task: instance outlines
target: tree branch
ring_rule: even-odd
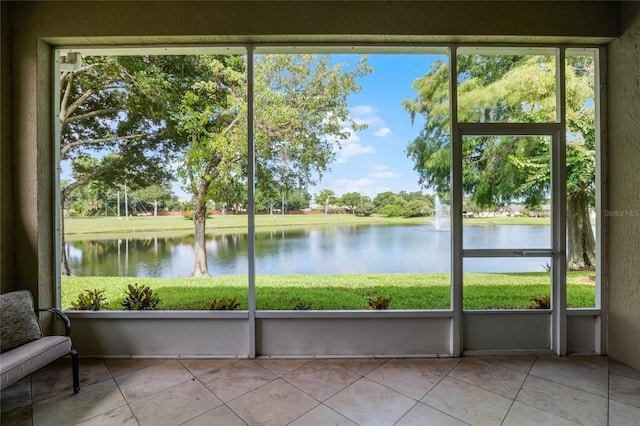
[[[120,141],[126,141],[140,138],[152,135],[149,133],[145,133],[141,134],[138,134],[126,136],[118,136],[105,138],[82,140],[68,143],[61,148],[61,156],[62,158],[72,149],[79,146],[88,145],[94,145],[107,142]]]
[[[81,105],[91,96],[97,93],[96,89],[90,88],[92,89],[89,89],[67,108],[66,115],[67,116],[71,115],[77,108]]]
[[[85,114],[78,115],[65,119],[65,124],[80,120],[89,118],[100,115],[107,114],[119,111],[122,109],[118,108],[107,108],[105,109],[92,111]]]

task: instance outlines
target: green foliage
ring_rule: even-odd
[[[323,205],[325,214],[328,214],[330,205],[334,205],[338,203],[338,199],[335,195],[335,191],[328,189],[322,189],[319,193],[314,196],[316,203]]]
[[[364,202],[357,207],[356,212],[358,214],[365,216],[370,216],[376,212],[376,209],[372,202]]]
[[[457,90],[458,120],[462,122],[490,122],[549,123],[555,121],[556,108],[555,55],[495,55],[478,53],[458,56],[458,85]],[[463,138],[463,190],[474,209],[491,210],[517,200],[523,200],[531,210],[546,202],[550,188],[550,144],[538,137],[479,136]],[[595,260],[595,246],[589,218],[589,206],[593,207],[595,191],[595,117],[593,104],[595,92],[593,55],[566,57],[567,145],[566,165],[567,177],[567,225],[569,254],[568,265],[574,269],[593,265]],[[420,176],[420,183],[442,194],[450,192],[450,115],[448,110],[449,64],[443,61],[436,61],[426,75],[415,80],[413,86],[418,92],[414,100],[404,100],[403,105],[414,120],[418,114],[426,119],[418,137],[409,143],[407,152]]]
[[[375,300],[370,298],[368,300],[368,305],[367,309],[370,310],[388,310],[390,306],[392,299],[392,297],[386,298],[382,296],[378,296]]]
[[[153,295],[153,292],[149,286],[137,285],[128,284],[128,291],[126,292],[125,299],[122,303],[122,305],[125,310],[153,310],[161,301],[157,295]]]
[[[312,303],[304,300],[299,299],[296,303],[293,309],[296,310],[310,310],[312,306]]]
[[[85,292],[78,295],[78,300],[71,302],[70,310],[90,310],[95,311],[103,309],[109,306],[105,294],[105,290],[94,289],[93,291],[87,289],[83,291]]]
[[[235,296],[231,298],[222,298],[218,299],[210,298],[204,303],[204,310],[235,310],[241,305],[237,301]]]
[[[388,204],[384,206],[379,210],[379,214],[389,217],[401,217],[403,214],[403,209],[401,206],[394,204]]]
[[[340,202],[345,205],[349,207],[350,211],[356,215],[356,210],[359,205],[364,201],[363,197],[360,193],[356,192],[350,192],[342,195]]]
[[[538,294],[537,296],[529,298],[529,300],[531,304],[530,309],[550,309],[550,297],[542,294]]]
[[[260,276],[256,285],[256,301],[258,310],[291,310],[299,300],[313,301],[313,310],[359,310],[363,308],[363,302],[374,295],[394,294],[392,309],[450,309],[450,273],[401,273],[395,274],[292,275]],[[62,277],[62,306],[68,306],[85,287],[94,286],[107,289],[105,293],[110,302],[110,309],[119,309],[128,284],[140,283],[162,291],[162,310],[180,310],[184,309],[201,310],[203,302],[212,294],[223,294],[227,297],[235,297],[241,309],[248,309],[248,294],[246,274],[203,278],[182,278],[170,279],[127,277]],[[529,309],[531,295],[549,294],[549,275],[545,272],[535,273],[465,273],[464,292],[464,310],[517,308]],[[593,283],[594,272],[589,271],[567,273],[567,304],[576,308],[591,308],[595,306],[595,287]]]

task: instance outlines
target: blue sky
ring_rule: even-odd
[[[413,161],[406,156],[406,147],[418,134],[423,122],[419,117],[412,126],[410,116],[402,107],[402,100],[413,99],[417,93],[412,87],[413,81],[427,72],[438,55],[413,54],[369,55],[369,64],[374,68],[373,72],[360,81],[363,90],[349,98],[351,116],[355,121],[369,124],[367,129],[352,133],[351,138],[342,144],[342,149],[336,151],[336,162],[331,165],[331,171],[325,174],[321,182],[308,190],[312,194],[316,194],[320,189],[327,188],[332,190],[339,196],[347,192],[356,192],[373,197],[380,192],[391,191],[396,193],[402,190],[411,192],[420,190],[417,173],[413,169]],[[356,61],[355,56],[346,55],[335,57],[336,61]]]

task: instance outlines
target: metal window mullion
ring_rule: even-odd
[[[450,80],[449,89],[450,121],[451,125],[450,144],[451,148],[450,157],[451,164],[450,177],[452,207],[450,212],[451,230],[451,306],[453,313],[451,332],[451,350],[452,356],[457,357],[461,355],[463,347],[463,283],[462,234],[463,230],[462,215],[462,182],[463,173],[462,168],[462,141],[458,130],[457,109],[457,48],[453,45],[450,49]]]
[[[550,132],[561,130],[561,123],[504,123],[497,122],[493,123],[458,123],[458,131],[460,135],[483,136],[514,136],[518,135],[529,136],[545,136],[551,134]]]
[[[553,314],[552,312],[551,349],[558,355],[566,355],[567,351],[566,296],[566,103],[565,76],[566,72],[565,47],[557,50],[556,61],[556,101],[557,121],[561,124],[560,130],[556,131],[552,143],[552,171],[551,175],[552,189],[551,197],[552,211],[552,230],[554,255],[552,259],[552,287],[551,292]]]
[[[597,213],[596,222],[596,308],[600,309],[600,314],[597,323],[599,327],[595,333],[595,351],[601,354],[606,353],[606,334],[607,326],[606,319],[608,271],[607,254],[608,217],[602,214],[607,205],[607,130],[606,55],[606,47],[600,47],[595,53],[594,67],[595,75],[595,116],[596,160],[596,209]]]
[[[54,56],[53,79],[53,91],[52,98],[54,103],[53,108],[54,113],[52,126],[53,130],[52,139],[54,143],[53,167],[54,173],[54,207],[53,216],[55,225],[54,240],[54,269],[55,273],[54,282],[55,287],[54,296],[57,309],[61,309],[61,233],[61,228],[60,224],[62,219],[60,180],[61,169],[60,162],[60,103],[60,51],[54,48],[53,52]]]
[[[493,257],[509,258],[510,257],[514,258],[529,257],[551,257],[556,253],[551,249],[525,248],[510,248],[508,249],[463,249],[462,254],[463,258],[472,257],[478,258]]]
[[[247,124],[248,186],[248,297],[249,331],[248,354],[249,358],[255,358],[256,354],[256,326],[255,321],[256,303],[255,280],[255,152],[254,129],[254,46],[247,46]]]

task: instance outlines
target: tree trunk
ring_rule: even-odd
[[[198,197],[195,205],[195,209],[193,218],[195,230],[194,255],[194,268],[191,277],[205,277],[209,276],[206,255],[206,240],[205,236],[206,226],[206,202],[200,197]]]
[[[65,199],[64,192],[62,192],[59,209],[60,207],[60,270],[61,276],[70,276],[72,275],[69,267],[66,252],[65,242],[64,219],[64,211]]]
[[[586,197],[578,195],[568,198],[567,207],[567,225],[568,245],[567,268],[570,270],[590,269],[595,268],[596,262],[595,251],[595,242],[589,214],[589,203]]]

